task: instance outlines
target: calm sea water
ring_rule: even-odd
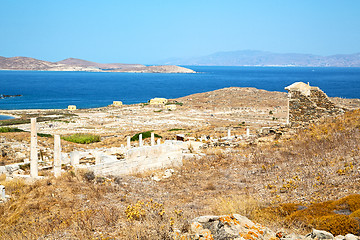
[[[281,91],[285,92],[284,87],[298,81],[309,82],[313,86],[318,86],[331,97],[360,98],[360,68],[296,68],[290,67],[286,68],[276,67],[210,67],[188,66],[201,74],[167,74],[131,73],[59,72],[22,71],[0,71],[0,94],[14,95],[20,93],[23,97],[0,99],[0,109],[38,109],[65,108],[71,104],[75,105],[79,108],[99,107],[109,105],[115,100],[119,100],[126,104],[145,102],[154,97],[176,98],[191,94],[215,90],[226,87],[253,87],[273,91]]]

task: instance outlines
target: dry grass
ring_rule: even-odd
[[[131,176],[100,178],[84,178],[85,174],[69,172],[58,179],[41,180],[33,184],[26,184],[21,181],[5,181],[7,192],[13,197],[10,201],[0,206],[0,238],[9,239],[107,239],[170,239],[175,228],[184,232],[188,230],[188,221],[199,215],[240,213],[274,228],[287,226],[292,231],[304,233],[310,225],[304,220],[285,221],[289,216],[298,214],[298,206],[311,206],[314,202],[324,206],[324,201],[333,201],[355,193],[359,193],[360,185],[359,179],[360,133],[360,110],[347,113],[342,117],[328,119],[321,123],[311,126],[306,130],[300,130],[292,139],[276,141],[267,146],[250,145],[229,151],[223,149],[207,150],[205,157],[184,161],[183,166],[175,169],[173,177],[156,182],[151,179],[152,172]],[[329,209],[314,208],[312,214],[323,217],[336,208],[347,204],[352,207],[350,211],[357,209],[358,200],[342,200]],[[319,219],[319,225],[327,219]],[[331,224],[329,228],[337,229]],[[353,215],[359,216],[356,210]]]

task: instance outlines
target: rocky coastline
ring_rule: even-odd
[[[75,71],[98,72],[123,72],[146,73],[197,73],[190,69],[182,67],[172,65],[152,66],[147,66],[139,64],[127,64],[115,63],[105,64],[87,61],[86,60],[78,59],[71,58],[56,62],[45,61],[27,57],[14,57],[8,58],[0,56],[0,70],[15,70],[38,71]]]
[[[20,97],[23,95],[18,94],[14,95],[10,95],[0,94],[0,99],[10,98],[15,97]]]

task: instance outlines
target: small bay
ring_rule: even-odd
[[[104,107],[115,101],[121,101],[125,104],[131,104],[145,102],[154,97],[176,98],[196,93],[211,91],[227,87],[253,87],[264,90],[285,92],[284,87],[298,81],[309,82],[311,86],[319,86],[329,97],[360,98],[360,68],[332,68],[268,67],[225,67],[203,66],[185,66],[198,72],[193,74],[135,73],[85,72],[59,72],[25,71],[0,71],[0,94],[17,95],[24,95],[19,97],[0,99],[0,109],[50,109],[65,108],[69,105],[75,105],[80,108]]]
[[[0,120],[14,119],[14,117],[4,115],[0,115]]]

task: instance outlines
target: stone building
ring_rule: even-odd
[[[122,106],[123,105],[122,101],[113,101],[113,106]]]
[[[165,104],[169,101],[165,98],[155,98],[151,99],[149,103],[152,105],[155,104],[153,105],[161,104]]]
[[[68,111],[69,110],[73,111],[76,110],[76,105],[69,105],[68,107]]]
[[[329,116],[339,114],[344,112],[344,109],[337,107],[320,88],[311,86],[302,82],[296,82],[284,88],[288,91],[289,109],[289,114],[288,118],[290,123],[299,122],[308,122],[319,118],[325,116]]]

